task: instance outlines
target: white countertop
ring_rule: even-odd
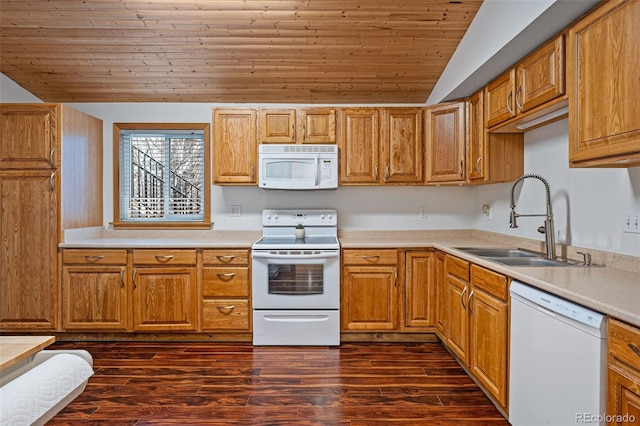
[[[435,248],[483,266],[602,313],[610,315],[634,325],[640,327],[640,264],[640,258],[587,250],[594,253],[593,262],[608,265],[603,267],[511,267],[481,258],[456,249],[456,247],[520,247],[540,251],[540,242],[465,230],[441,231],[353,231],[338,232],[341,248]],[[150,231],[111,231],[99,235],[91,234],[85,238],[77,236],[59,245],[64,248],[213,248],[250,247],[261,235],[261,231],[153,231],[153,237],[149,237]],[[574,258],[575,249],[571,248],[567,257]],[[624,264],[624,268],[610,267]]]

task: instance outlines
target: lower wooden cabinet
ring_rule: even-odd
[[[134,268],[134,289],[133,293],[134,315],[133,327],[135,331],[193,331],[197,330],[196,289],[196,267],[162,268]]]
[[[445,335],[447,326],[446,293],[446,276],[445,263],[446,255],[441,252],[436,252],[435,255],[434,277],[435,287],[435,321],[436,333],[442,341],[446,338]]]
[[[405,255],[404,305],[404,310],[403,329],[410,331],[425,329],[429,329],[434,326],[435,322],[436,284],[434,280],[435,276],[435,252],[426,250],[406,250]]]
[[[196,254],[196,250],[133,250],[133,330],[138,331],[196,331],[198,327],[198,318]]]
[[[640,423],[640,329],[631,326],[615,319],[609,319],[608,329],[607,408],[607,413],[610,425],[630,425]]]
[[[398,267],[397,250],[392,249],[374,250],[346,249],[343,253],[342,292],[341,308],[342,326],[343,331],[361,330],[366,331],[387,331],[399,329],[398,310]]]
[[[444,284],[444,299],[442,306],[446,312],[443,320],[444,342],[492,396],[503,408],[507,408],[508,384],[508,305],[507,300],[508,281],[507,277],[461,259],[448,255],[445,259]]]
[[[234,332],[251,331],[251,324],[250,282],[249,251],[245,249],[236,250],[203,250],[202,290],[202,327],[204,331]]]
[[[129,303],[128,293],[129,289],[127,269],[127,250],[79,250],[73,249],[63,251],[62,302],[62,325],[64,330],[119,331],[127,331],[130,326]]]
[[[506,407],[508,392],[508,326],[507,277],[476,265],[471,265],[471,291],[469,295],[468,305],[470,324],[470,347],[469,366],[471,371],[476,377],[503,407]]]

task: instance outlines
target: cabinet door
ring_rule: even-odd
[[[436,310],[436,318],[435,322],[436,330],[442,340],[446,339],[447,322],[446,324],[448,311],[446,303],[447,290],[446,285],[445,254],[438,252],[435,256],[435,264]]]
[[[390,108],[384,110],[383,115],[384,123],[383,127],[382,150],[383,165],[384,169],[383,178],[383,183],[414,183],[419,184],[423,182],[423,108]]]
[[[435,319],[435,297],[436,293],[434,277],[434,262],[435,254],[431,251],[407,251],[405,258],[405,266],[406,270],[405,277],[405,327],[430,327],[434,325]]]
[[[298,114],[299,119],[297,127],[298,131],[297,142],[304,143],[332,144],[336,143],[336,110],[331,108],[310,108],[308,109],[301,109]]]
[[[0,104],[0,169],[51,168],[58,166],[56,158],[60,153],[56,151],[59,134],[61,130],[58,125],[59,113],[59,107],[48,104]]]
[[[638,100],[640,89],[639,71],[640,67],[640,2],[636,1],[615,0],[606,2],[569,29],[568,43],[567,78],[569,100],[569,158],[571,166],[603,166],[612,165],[627,166],[640,165],[640,111]]]
[[[454,103],[444,104],[426,109],[426,147],[427,183],[439,183],[443,182],[456,183],[462,183],[465,178],[465,144],[466,140],[465,105],[464,101]]]
[[[197,329],[196,284],[196,268],[179,268],[134,268],[133,278],[134,292],[134,331],[164,331],[177,330],[192,331]]]
[[[374,108],[355,108],[340,110],[339,131],[339,155],[340,185],[361,184],[375,184],[379,182],[380,175],[379,166],[379,111]]]
[[[256,184],[257,163],[257,114],[255,110],[249,109],[214,109],[213,115],[214,131],[214,149],[213,168],[214,184]]]
[[[296,142],[296,109],[260,109],[260,121],[259,123],[260,143],[280,143],[291,144]]]
[[[56,194],[52,170],[36,172],[0,172],[0,266],[0,328],[10,329],[55,329],[57,322],[57,233]]]
[[[62,291],[63,309],[63,329],[114,330],[126,331],[128,327],[128,304],[125,266],[64,266],[63,271]]]
[[[517,86],[515,100],[518,112],[526,112],[564,94],[565,90],[565,81],[564,35],[560,36],[546,43],[524,59],[517,67]]]
[[[507,370],[508,312],[506,303],[496,299],[479,289],[473,288],[468,300],[471,339],[469,363],[471,371],[475,376],[493,395],[502,406],[506,406],[507,394]]]
[[[511,69],[498,77],[488,84],[485,88],[485,92],[484,97],[486,125],[488,128],[516,116],[514,93],[515,95],[515,69]]]
[[[469,326],[467,310],[468,284],[450,275],[447,275],[446,292],[447,320],[447,330],[446,339],[447,345],[459,358],[465,365],[469,365],[467,360],[469,341]]]
[[[484,112],[483,91],[481,90],[469,98],[467,102],[467,174],[468,180],[475,183],[484,181],[487,177],[487,162],[485,145],[486,135]]]
[[[621,367],[609,365],[607,372],[608,381],[607,390],[607,415],[613,420],[607,424],[616,425],[636,425],[640,415],[640,377]]]
[[[397,269],[393,267],[372,267],[348,266],[343,269],[342,297],[342,330],[398,330],[397,285]]]

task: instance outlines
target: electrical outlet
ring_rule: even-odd
[[[241,217],[242,215],[242,210],[241,205],[230,205],[230,216],[233,217]]]
[[[640,212],[628,211],[624,217],[623,232],[626,233],[635,233],[640,234]]]
[[[428,216],[428,211],[426,206],[420,206],[419,211],[419,218],[427,218]]]
[[[482,205],[482,212],[486,219],[486,220],[490,220],[491,218],[491,209],[490,204],[487,203]]]

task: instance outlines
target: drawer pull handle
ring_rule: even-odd
[[[229,262],[235,259],[235,256],[233,255],[219,255],[215,257],[222,262]]]
[[[220,305],[216,307],[220,312],[227,311],[227,312],[225,313],[229,313],[228,311],[231,311],[235,309],[236,307],[235,305],[231,305],[223,306]]]
[[[156,255],[155,257],[158,261],[163,262],[167,262],[174,258],[174,256],[172,255]]]
[[[629,343],[628,345],[633,352],[640,356],[640,349],[635,344]]]
[[[223,279],[224,278],[231,278],[235,276],[235,273],[217,273],[217,275],[218,277]]]
[[[367,260],[371,260],[378,259],[381,257],[378,255],[361,255],[362,258]]]
[[[104,256],[102,255],[86,255],[85,258],[88,262],[96,262],[104,258]]]

